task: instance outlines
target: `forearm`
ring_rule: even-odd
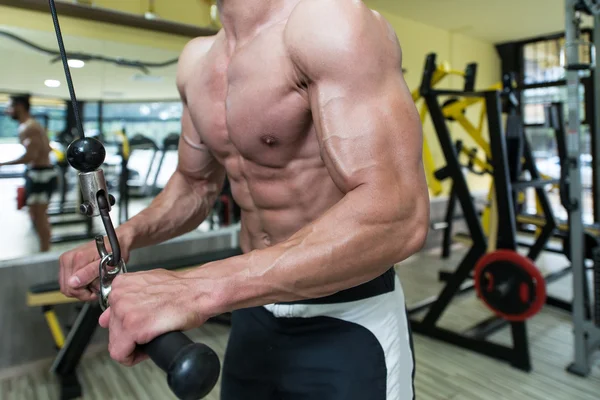
[[[29,154],[25,153],[24,155],[14,160],[0,163],[0,166],[19,165],[22,164],[26,164],[33,160],[32,159],[32,158]]]
[[[210,213],[220,189],[219,185],[207,180],[195,180],[187,177],[177,170],[170,179],[164,189],[152,202],[148,207],[125,223],[117,228],[118,236],[127,242],[130,249],[139,248],[154,245],[189,232],[197,227]]]
[[[198,284],[214,287],[214,304],[215,314],[242,308],[273,303],[323,297],[369,281],[382,274],[396,263],[401,261],[420,249],[427,231],[428,217],[428,200],[423,201],[421,196],[413,198],[407,206],[398,206],[399,198],[387,197],[386,201],[373,202],[377,195],[365,187],[352,191],[320,218],[302,229],[286,241],[266,249],[256,251],[237,257],[209,264],[204,267],[189,272],[187,278],[198,278]]]

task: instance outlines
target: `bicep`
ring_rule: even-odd
[[[225,172],[223,167],[202,142],[198,133],[194,126],[187,106],[184,101],[181,123],[181,133],[178,152],[178,171],[188,178],[199,181],[209,181],[221,185],[224,180]]]
[[[410,185],[410,178],[420,179],[422,134],[420,120],[402,73],[402,54],[396,35],[385,20],[361,3],[341,1],[324,2],[314,1],[302,3],[303,7],[298,6],[286,29],[286,42],[293,62],[301,77],[308,85],[308,95],[316,131],[321,147],[322,157],[336,183],[342,191],[346,192],[366,183],[386,182],[401,180],[403,185]],[[323,26],[324,17],[330,22],[326,30]]]
[[[418,114],[402,76],[398,74],[392,74],[384,81],[374,81],[371,87],[355,90],[350,82],[345,82],[343,77],[313,83],[310,98],[315,126],[321,147],[321,155],[337,185],[345,192],[367,183],[372,184],[378,183],[408,186],[413,184],[412,179],[422,179],[422,166],[421,159],[422,137],[421,126]]]

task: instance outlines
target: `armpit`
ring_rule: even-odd
[[[204,145],[200,139],[201,138],[197,138],[195,141],[189,138],[188,137],[185,133],[182,133],[181,136],[184,141],[192,148],[196,150],[203,151],[208,151],[208,148]]]

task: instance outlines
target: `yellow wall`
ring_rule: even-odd
[[[476,84],[477,89],[484,89],[500,81],[500,61],[493,44],[469,37],[463,34],[448,31],[395,15],[388,12],[381,11],[382,15],[392,24],[400,41],[403,51],[403,67],[407,70],[405,78],[411,91],[419,86],[426,55],[432,52],[437,54],[438,63],[449,62],[453,69],[463,70],[468,63],[473,62],[479,63]],[[444,166],[444,158],[431,123],[428,119],[424,126],[424,131],[429,143],[438,168]],[[488,190],[490,181],[488,177],[479,177],[469,173],[468,182],[473,192]],[[462,138],[466,146],[474,147],[475,143],[466,135],[460,126],[451,126],[454,140]],[[441,87],[456,89],[460,89],[463,85],[462,79],[458,77],[446,78]],[[467,114],[472,122],[476,123],[480,110],[474,109]],[[445,195],[449,189],[449,181],[445,185]]]
[[[151,47],[180,51],[190,38],[174,35],[137,29],[128,27],[85,20],[63,16],[59,16],[63,35],[84,37]],[[11,26],[35,30],[49,31],[53,34],[54,30],[50,14],[19,9],[4,6],[0,6],[0,25]]]
[[[210,26],[210,6],[208,2],[204,0],[155,0],[154,9],[154,13],[162,19],[198,26]],[[120,11],[141,15],[149,10],[149,0],[93,0],[94,6],[107,8]]]
[[[147,46],[180,51],[190,38],[120,26],[78,19],[59,15],[63,34]],[[155,14],[162,19],[182,23],[204,27],[210,26],[210,4],[204,0],[155,0]],[[53,32],[52,20],[49,13],[36,12],[3,6],[0,6],[0,25],[4,25]],[[143,15],[148,9],[150,0],[93,0],[91,4],[95,6],[138,15]]]

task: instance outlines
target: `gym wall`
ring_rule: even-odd
[[[408,71],[405,75],[410,91],[419,86],[426,55],[432,52],[437,53],[439,62],[447,61],[454,69],[463,70],[468,63],[475,61],[478,65],[478,70],[476,84],[476,89],[484,89],[500,81],[501,75],[500,59],[497,54],[493,43],[484,41],[470,37],[466,34],[453,32],[431,26],[383,11],[381,13],[392,25],[395,29],[403,50],[403,67]],[[428,139],[435,159],[440,161],[439,167],[443,167],[443,156],[431,123],[429,119],[424,126],[424,133]],[[480,192],[487,192],[490,183],[489,176],[479,177],[469,173],[468,182],[474,193]],[[476,144],[464,133],[460,127],[456,127],[452,132],[455,139],[463,139],[465,145],[471,147]],[[463,87],[463,81],[458,77],[450,77],[441,84],[445,87],[456,89]],[[479,109],[473,108],[467,115],[471,121],[478,122]],[[449,193],[449,184],[445,184],[445,194]]]
[[[155,0],[154,7],[154,13],[162,19],[187,24],[205,27],[210,25],[210,13],[209,15],[210,6],[209,2],[204,0]],[[119,11],[141,15],[148,11],[149,7],[149,0],[93,0],[94,6],[107,8]]]
[[[135,45],[153,47],[168,50],[180,51],[190,38],[158,32],[155,32],[122,26],[86,20],[62,16],[60,17],[62,33],[66,36],[73,36],[91,38],[100,40],[125,43]],[[3,6],[0,6],[0,25],[13,26],[28,29],[46,31],[54,34],[53,24],[49,14]]]

